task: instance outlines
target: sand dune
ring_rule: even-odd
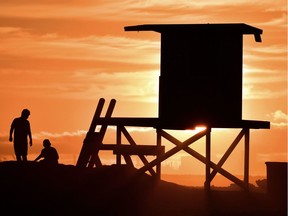
[[[199,216],[229,215],[238,216],[248,216],[253,215],[272,216],[285,216],[287,209],[286,200],[279,200],[274,197],[270,197],[264,192],[256,191],[218,190],[214,189],[207,193],[201,188],[188,187],[161,180],[157,181],[147,174],[135,175],[137,170],[123,166],[104,166],[100,168],[86,169],[80,169],[72,165],[66,165],[60,164],[54,167],[45,167],[36,162],[28,162],[25,164],[20,164],[14,161],[0,162],[1,200],[1,210],[13,215],[20,213],[28,215],[101,215],[166,216]]]

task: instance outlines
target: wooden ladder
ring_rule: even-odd
[[[99,132],[95,132],[95,130],[98,124],[97,125],[97,120],[100,116],[104,106],[105,100],[104,98],[100,98],[89,129],[83,142],[83,145],[78,158],[76,165],[78,167],[93,167],[94,165],[98,166],[102,166],[102,164],[98,154],[99,150],[99,146],[101,145],[108,126],[108,124],[101,124],[101,128]],[[116,100],[115,99],[111,99],[105,116],[105,119],[109,119],[112,115],[116,102]]]

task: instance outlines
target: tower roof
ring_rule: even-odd
[[[263,30],[254,27],[243,23],[227,23],[223,24],[221,23],[211,24],[207,23],[209,24],[145,24],[141,25],[129,26],[124,27],[125,32],[126,31],[153,31],[161,33],[167,33],[171,32],[176,33],[174,32],[183,33],[191,32],[200,33],[223,33],[227,34],[231,33],[242,34],[253,34],[257,42],[261,42],[261,38],[260,36],[263,32]]]

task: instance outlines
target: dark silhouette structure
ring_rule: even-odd
[[[126,164],[133,165],[130,155],[138,155],[144,165],[139,169],[139,173],[148,171],[153,175],[160,177],[161,162],[182,150],[205,164],[206,175],[205,188],[210,191],[210,184],[217,172],[244,189],[249,189],[249,159],[250,129],[270,129],[270,122],[265,121],[247,120],[242,120],[242,77],[243,35],[248,34],[254,35],[256,42],[261,42],[262,30],[242,23],[230,24],[166,24],[126,26],[124,31],[154,31],[161,34],[161,70],[159,80],[159,103],[158,118],[131,118],[111,117],[116,101],[112,98],[105,117],[100,117],[105,100],[101,98],[99,102],[88,133],[84,141],[77,163],[78,167],[102,166],[98,151],[103,150],[111,150],[116,156],[116,164],[121,164],[121,158],[124,157]],[[211,128],[219,128],[240,129],[239,133],[217,164],[211,161]],[[221,167],[242,139],[244,139],[244,179],[240,179]],[[156,132],[156,145],[137,145],[126,128],[130,126],[137,127],[153,127]],[[201,131],[182,142],[167,132],[166,129],[181,130],[194,128],[200,126],[205,126],[206,130]],[[106,129],[109,125],[116,126],[116,144],[104,144],[103,140]],[[205,157],[188,146],[205,136]],[[165,148],[161,145],[162,139],[166,139],[176,146],[165,153]],[[157,157],[153,160],[148,161],[145,155],[153,155]],[[122,134],[128,141],[128,145],[123,145]],[[103,126],[99,132],[94,132],[97,125]]]
[[[16,157],[17,161],[27,161],[28,145],[28,136],[29,138],[29,143],[31,147],[32,145],[32,137],[30,123],[28,120],[29,114],[30,116],[30,111],[27,109],[23,109],[20,117],[14,119],[12,122],[10,129],[9,137],[9,141],[14,143],[14,150]],[[13,132],[14,134],[14,139],[13,136]]]
[[[242,57],[243,49],[242,47],[244,34],[253,34],[257,42],[261,42],[261,38],[262,30],[245,24],[163,24],[161,25],[142,25],[125,27],[125,31],[153,31],[161,33],[161,72],[159,80],[159,119],[163,128],[182,129],[192,128],[198,125],[203,125],[215,128],[231,128],[245,125],[246,122],[242,121]],[[254,122],[261,127],[268,127],[266,122]]]
[[[51,143],[49,139],[45,139],[43,142],[43,144],[44,148],[42,149],[40,155],[34,160],[36,161],[40,160],[42,158],[44,159],[40,161],[40,162],[47,165],[54,165],[58,164],[58,162],[59,156],[57,151],[53,146],[52,148]]]

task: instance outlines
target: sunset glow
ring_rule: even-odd
[[[251,130],[250,159],[250,175],[266,176],[265,161],[287,161],[287,2],[283,0],[245,0],[238,2],[225,0],[177,1],[168,0],[132,1],[94,0],[75,1],[57,0],[29,1],[12,0],[0,2],[1,11],[0,16],[0,77],[0,161],[14,160],[13,144],[8,141],[10,126],[13,118],[20,116],[22,109],[27,108],[31,111],[30,121],[33,139],[33,147],[29,149],[28,160],[34,160],[41,150],[43,139],[49,138],[60,155],[60,163],[75,164],[98,102],[99,98],[105,98],[107,102],[114,97],[117,101],[112,117],[158,117],[158,84],[160,72],[160,34],[156,32],[124,32],[124,26],[143,24],[245,23],[263,30],[262,43],[255,43],[253,35],[245,35],[243,45],[243,119],[270,121],[271,129]],[[206,171],[204,166],[184,152],[180,152],[163,163],[162,174],[202,174]],[[212,139],[216,146],[212,146],[211,160],[218,161],[240,130],[217,129],[212,131]],[[139,143],[155,143],[156,137],[154,129],[132,127],[128,129]],[[236,174],[243,174],[243,145],[239,144],[230,161],[227,161],[227,169]],[[196,131],[172,131],[181,141]],[[115,140],[115,128],[110,127],[105,138],[108,142]],[[194,146],[200,154],[205,154],[205,146],[201,140]],[[109,165],[115,159],[108,154],[103,156]],[[167,150],[173,146],[164,141]],[[196,132],[204,129],[197,127]]]

